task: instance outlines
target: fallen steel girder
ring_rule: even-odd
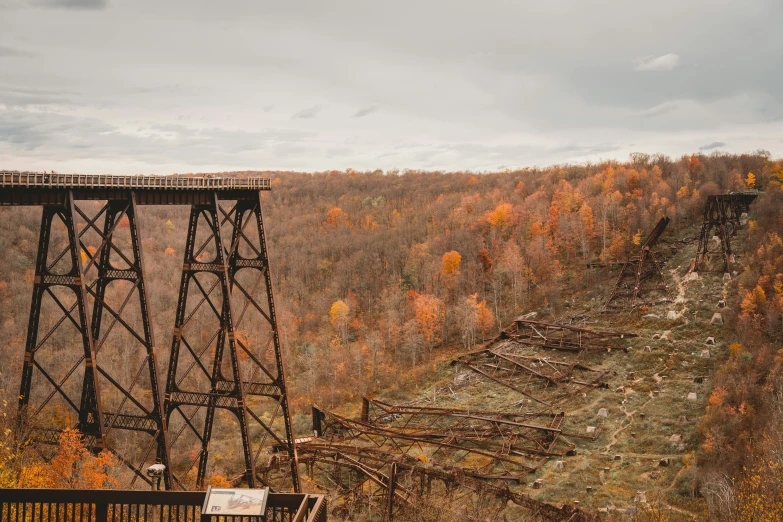
[[[496,502],[495,511],[501,512],[509,501],[528,510],[531,520],[544,520],[549,521],[572,520],[590,521],[595,520],[585,513],[566,507],[559,508],[536,500],[526,495],[512,492],[502,482],[452,466],[444,466],[431,461],[425,462],[409,455],[387,453],[376,448],[346,444],[324,443],[316,439],[298,446],[300,462],[306,465],[309,475],[321,488],[338,492],[339,499],[336,507],[346,513],[350,511],[352,505],[361,503],[364,508],[370,502],[378,515],[385,514],[386,520],[391,520],[402,510],[414,508],[420,500],[433,496],[433,486],[437,481],[443,488],[439,493],[449,498],[452,504],[480,503],[484,508],[491,499]]]
[[[719,256],[723,261],[723,270],[728,272],[732,254],[731,237],[735,235],[741,224],[741,214],[749,212],[750,204],[757,198],[758,192],[743,192],[709,196],[705,208],[703,222],[700,231],[696,255],[692,265],[692,269],[702,269],[709,263],[712,257]],[[710,246],[713,236],[718,237],[718,244],[716,248]]]
[[[493,479],[518,479],[536,470],[548,460],[549,455],[534,453],[517,444],[517,438],[507,432],[506,437],[497,437],[481,439],[471,435],[463,435],[445,432],[413,430],[376,426],[371,424],[345,418],[313,406],[313,430],[319,438],[342,443],[349,441],[354,444],[362,444],[382,449],[387,452],[405,455],[411,454],[432,458],[438,455],[447,456],[457,462],[466,462],[461,467],[472,473],[480,474]]]
[[[638,255],[629,259],[623,265],[620,275],[613,291],[605,303],[604,308],[617,307],[636,306],[642,297],[656,291],[663,292],[669,300],[674,300],[662,269],[661,264],[657,259],[652,249],[657,243],[670,221],[669,217],[662,217],[656,226],[641,246]]]
[[[497,339],[488,344],[505,339],[532,346],[539,346],[550,349],[581,352],[586,351],[621,349],[626,349],[621,341],[628,338],[638,337],[635,333],[608,331],[603,331],[581,327],[535,321],[519,318],[505,329]]]
[[[606,388],[606,383],[602,381],[609,372],[593,369],[578,363],[569,363],[538,357],[532,357],[513,353],[514,345],[510,343],[505,343],[490,349],[486,349],[461,356],[454,360],[453,364],[461,364],[485,377],[511,389],[538,403],[548,407],[554,407],[557,402],[592,388]],[[549,392],[545,400],[538,395],[545,391]]]
[[[488,411],[453,409],[404,405],[393,405],[377,400],[364,397],[361,421],[371,425],[390,427],[419,435],[437,433],[445,433],[455,437],[481,441],[498,438],[505,443],[513,443],[516,449],[544,456],[563,455],[574,448],[573,444],[563,441],[559,438],[565,413],[511,413]],[[547,417],[548,423],[544,425],[530,423],[535,417]],[[555,450],[555,446],[560,441],[565,447],[560,450]]]

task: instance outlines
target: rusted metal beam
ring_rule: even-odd
[[[650,296],[654,291],[662,292],[667,300],[674,300],[668,285],[660,263],[657,259],[652,249],[657,243],[670,221],[669,217],[662,217],[642,244],[638,254],[624,263],[617,282],[612,292],[604,305],[604,310],[613,307],[634,307],[642,303],[642,299]]]

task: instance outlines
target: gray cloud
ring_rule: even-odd
[[[699,149],[701,151],[707,151],[715,149],[720,148],[726,147],[727,144],[723,142],[717,141],[711,143],[700,146]]]
[[[353,115],[354,118],[360,118],[368,115],[378,111],[378,107],[376,106],[370,106],[362,108],[361,108],[356,111]]]
[[[74,10],[86,10],[105,9],[108,4],[108,0],[32,0],[31,4],[36,7],[47,8],[76,9]]]
[[[1,58],[0,117],[6,133],[0,144],[0,167],[35,168],[39,157],[58,170],[137,172],[144,168],[188,169],[196,161],[226,167],[236,164],[323,170],[330,168],[473,168],[586,161],[602,157],[624,159],[630,151],[662,152],[676,157],[714,141],[731,144],[731,150],[769,149],[775,157],[783,154],[783,69],[771,65],[783,62],[783,33],[776,27],[783,16],[781,0],[726,1],[716,10],[712,0],[658,0],[655,4],[610,0],[598,4],[576,0],[556,2],[489,0],[477,3],[466,0],[399,0],[391,4],[353,0],[327,3],[310,0],[283,2],[236,0],[228,10],[209,0],[135,0],[126,3],[91,0],[0,0],[0,34],[12,51]],[[31,54],[18,59],[20,49]]]
[[[5,57],[27,57],[32,56],[32,53],[13,47],[5,46],[0,44],[0,58]]]
[[[649,56],[635,60],[635,71],[671,71],[680,64],[680,58],[677,54],[669,53],[657,57]]]
[[[321,108],[319,105],[316,105],[311,107],[304,109],[296,113],[291,117],[294,119],[310,119],[316,117],[319,112],[320,112]]]
[[[0,153],[12,150],[23,156],[45,159],[55,159],[64,154],[77,158],[119,158],[165,164],[177,162],[193,166],[204,164],[216,165],[220,164],[247,165],[248,153],[274,149],[279,152],[288,152],[288,147],[294,147],[311,137],[312,133],[283,129],[269,129],[257,132],[231,131],[215,128],[197,129],[175,124],[148,124],[129,130],[92,118],[71,116],[67,114],[28,111],[20,109],[0,111]]]

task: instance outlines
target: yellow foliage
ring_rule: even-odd
[[[637,246],[641,245],[642,232],[641,230],[637,230],[632,239],[633,244]]]
[[[332,326],[339,328],[346,326],[349,321],[349,307],[344,301],[340,300],[334,302],[330,309],[329,313]]]
[[[175,255],[176,251],[171,247],[169,246],[168,245],[164,252],[166,256],[171,256]]]
[[[508,203],[502,203],[495,208],[495,210],[491,211],[486,214],[485,218],[490,225],[497,228],[507,226],[510,222],[512,210],[512,205]]]
[[[214,488],[231,488],[232,486],[231,482],[230,482],[223,476],[218,474],[210,477],[209,481],[209,485]]]
[[[460,273],[461,255],[456,251],[451,251],[445,253],[442,258],[442,266],[441,270],[443,274],[448,275],[459,275]]]
[[[766,295],[763,289],[757,285],[753,290],[746,293],[741,304],[742,311],[746,314],[754,314],[760,311],[759,309],[766,304]]]
[[[746,178],[745,183],[747,187],[751,189],[755,188],[756,180],[756,179],[755,175],[751,172],[749,172]]]

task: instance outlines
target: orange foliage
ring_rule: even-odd
[[[509,225],[511,221],[512,205],[508,203],[502,203],[496,207],[493,211],[488,212],[485,216],[485,220],[493,227],[500,228]]]
[[[443,300],[433,295],[423,294],[418,294],[414,302],[414,306],[415,320],[419,330],[428,344],[433,344],[439,341],[445,315],[445,312]]]
[[[323,224],[332,225],[339,225],[348,223],[348,215],[339,207],[334,207],[327,212],[327,216]]]
[[[97,455],[91,454],[84,445],[84,436],[74,429],[65,429],[61,434],[55,457],[48,463],[36,463],[23,468],[19,481],[20,487],[37,488],[87,489],[109,488],[118,486],[118,481],[108,475],[108,470],[117,464],[114,457],[109,451],[103,451]]]
[[[462,256],[456,251],[451,251],[446,253],[442,257],[442,263],[441,272],[445,275],[460,275],[460,267]]]

